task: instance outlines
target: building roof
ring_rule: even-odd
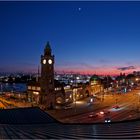
[[[33,81],[31,82],[30,82],[26,85],[31,86],[36,86],[40,87],[40,82]]]
[[[90,81],[99,81],[100,79],[101,78],[97,75],[93,75],[92,77],[91,75]]]
[[[32,81],[27,84],[29,86],[36,86],[40,87],[40,82]],[[54,86],[57,87],[62,87],[62,83],[61,83],[57,80],[54,79]]]
[[[1,119],[0,126],[0,139],[59,139],[57,138],[64,139],[71,139],[69,138],[76,139],[106,139],[117,139],[115,138],[122,139],[122,138],[129,139],[140,138],[140,120],[134,121],[123,122],[119,123],[103,124],[65,124],[58,122],[43,111],[38,108],[21,108],[17,109],[13,109],[1,110],[0,113],[0,121]]]
[[[0,124],[32,124],[41,123],[39,124],[44,123],[50,123],[55,122],[57,121],[48,115],[48,114],[37,107],[31,108],[33,107],[28,107],[30,108],[22,108],[8,109],[4,109],[0,110]]]

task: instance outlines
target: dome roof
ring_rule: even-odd
[[[93,75],[92,77],[91,75],[90,81],[99,81],[100,79],[98,75]]]

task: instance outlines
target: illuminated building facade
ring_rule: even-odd
[[[101,81],[101,80],[97,75],[93,75],[90,79],[90,89],[91,95],[93,95],[98,93],[103,92],[104,89],[102,84]]]
[[[38,81],[29,83],[28,84],[27,89],[28,87],[28,101],[39,105],[42,106],[48,107],[52,105],[53,106],[55,106],[57,104],[64,104],[68,102],[72,102],[76,100],[80,100],[88,96],[93,95],[97,93],[99,93],[103,91],[103,86],[100,79],[97,75],[93,75],[90,79],[89,85],[85,85],[83,88],[83,85],[76,85],[66,86],[64,87],[58,80],[54,80],[54,55],[52,55],[52,51],[49,43],[46,44],[43,55],[41,55],[41,77],[38,78]]]

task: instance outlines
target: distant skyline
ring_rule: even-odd
[[[29,2],[25,1],[19,2],[15,1],[13,2],[2,2],[1,0],[0,5],[0,72],[37,72],[38,66],[40,63],[40,57],[44,50],[45,46],[48,40],[52,48],[52,52],[55,56],[55,71],[64,72],[73,72],[86,74],[115,75],[121,73],[127,73],[135,71],[140,71],[140,2],[138,1],[133,2],[127,1],[123,2],[118,1],[114,2],[110,1],[107,2],[103,1],[76,1],[59,1]]]

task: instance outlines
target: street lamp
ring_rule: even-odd
[[[139,82],[139,78],[136,78],[137,79],[135,79],[137,86]]]
[[[76,111],[76,91],[77,89],[75,87],[75,113]]]
[[[137,81],[140,79],[138,78],[134,79]]]
[[[1,93],[3,93],[2,88],[2,83],[0,83],[1,89]]]
[[[73,94],[73,100],[75,107],[75,113],[76,111],[76,89],[77,91],[76,86],[76,75],[74,75],[73,80],[73,92],[72,90]]]
[[[76,91],[77,91],[76,87],[73,87],[73,102],[75,106],[75,113],[76,111]]]
[[[77,85],[76,80],[79,80],[80,79],[78,75],[76,78],[76,73],[74,78],[75,84],[75,113],[76,111],[76,104],[77,92]]]

